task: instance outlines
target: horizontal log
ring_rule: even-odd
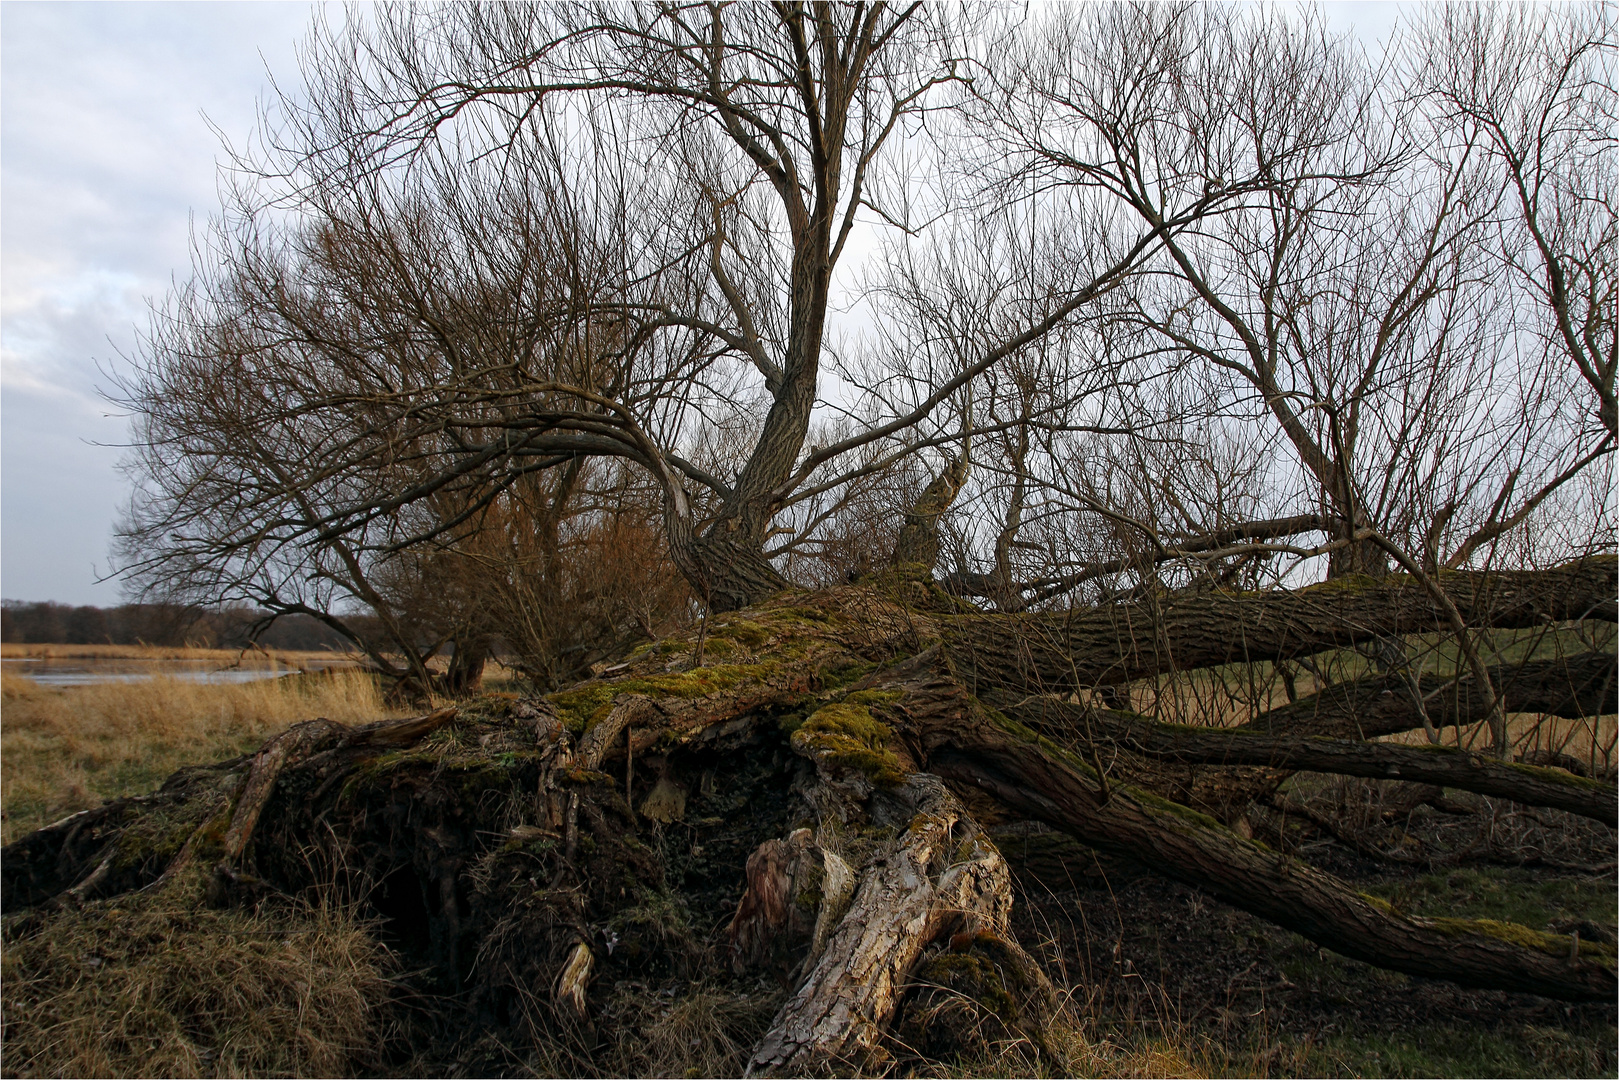
[[[1421,583],[1405,574],[1381,578],[1351,577],[1301,589],[1259,592],[1183,591],[1132,602],[1071,611],[1034,614],[968,614],[940,619],[953,671],[973,690],[996,688],[1041,694],[1123,683],[1151,675],[1241,662],[1286,660],[1381,637],[1447,629],[1450,617]],[[1519,628],[1580,619],[1619,621],[1619,558],[1600,555],[1541,571],[1446,571],[1437,580],[1470,627]]]
[[[1093,562],[1068,574],[1035,579],[1013,585],[1010,590],[1000,586],[993,575],[961,570],[948,574],[940,584],[946,591],[959,595],[992,598],[1010,593],[1017,595],[1022,606],[1052,599],[1089,581],[1214,551],[1245,542],[1273,540],[1328,528],[1329,520],[1316,513],[1245,522],[1201,534],[1181,537],[1163,537],[1161,546],[1150,552]]]
[[[1611,1001],[1619,991],[1614,950],[1593,943],[1489,921],[1409,916],[1308,864],[1245,839],[1206,816],[1132,788],[1102,786],[1094,770],[1069,753],[1005,717],[987,712],[951,678],[912,679],[899,706],[903,735],[923,767],[955,783],[978,789],[1020,815],[1047,823],[1104,852],[1136,859],[1162,874],[1198,888],[1345,955],[1383,968],[1474,986],[1532,993],[1572,1001]]]
[[[1422,728],[1422,716],[1405,681],[1396,674],[1371,676],[1328,686],[1296,702],[1267,711],[1240,727],[1273,733],[1305,733],[1346,738],[1373,738]],[[1490,667],[1491,680],[1506,712],[1545,714],[1574,719],[1619,712],[1619,673],[1612,650],[1594,650],[1565,657]],[[1490,714],[1490,703],[1470,673],[1454,680],[1425,674],[1417,682],[1429,718],[1434,727],[1467,726],[1486,721]]]
[[[346,739],[345,745],[355,747],[396,748],[409,747],[455,719],[458,714],[457,707],[446,707],[421,716],[381,721],[352,728]]]
[[[1407,745],[1305,735],[1279,735],[1251,729],[1226,729],[1157,723],[1137,715],[1047,699],[1035,699],[1007,710],[1014,719],[1038,729],[1063,728],[1145,757],[1178,763],[1223,766],[1257,766],[1436,784],[1532,805],[1559,809],[1619,827],[1619,793],[1612,784],[1571,775],[1556,769],[1500,761],[1454,747]]]

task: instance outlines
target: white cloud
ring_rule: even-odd
[[[188,275],[191,220],[204,220],[217,206],[216,165],[222,149],[207,120],[239,142],[255,127],[257,99],[267,90],[266,63],[284,85],[296,85],[295,46],[312,19],[309,3],[12,4],[0,6],[0,417],[0,590],[8,597],[102,604],[117,602],[116,587],[95,584],[93,567],[105,568],[108,540],[125,487],[114,466],[119,444],[127,424],[97,392],[145,323],[147,298],[161,298],[174,280]]]

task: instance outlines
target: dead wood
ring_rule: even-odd
[[[1272,735],[1252,729],[1228,729],[1162,724],[1137,715],[1038,697],[1006,708],[1008,715],[1038,730],[1104,739],[1112,746],[1147,757],[1186,764],[1255,766],[1437,784],[1538,806],[1560,809],[1619,827],[1619,791],[1612,785],[1533,765],[1501,761],[1454,747],[1368,742],[1329,738]]]
[[[1197,887],[1345,955],[1394,970],[1476,986],[1527,991],[1568,1000],[1610,1000],[1619,989],[1613,951],[1488,920],[1433,919],[1408,916],[1355,891],[1328,874],[1241,837],[1213,819],[1140,791],[1116,785],[1105,792],[1093,768],[1025,728],[986,713],[962,688],[944,679],[910,685],[905,701],[909,730],[929,769],[953,781],[980,787],[999,801],[1104,851],[1137,859],[1158,872]]]
[[[233,864],[247,847],[260,816],[273,791],[282,770],[290,761],[297,761],[316,753],[345,743],[350,729],[322,718],[296,725],[272,739],[254,756],[248,777],[222,844],[221,865]]]
[[[1439,616],[1421,592],[1394,578],[1271,594],[1197,594],[1058,616],[963,615],[957,602],[918,580],[791,594],[710,620],[700,667],[692,637],[667,639],[626,658],[612,673],[542,699],[481,705],[444,737],[421,741],[457,717],[453,709],[354,730],[316,720],[283,733],[250,758],[176,774],[161,792],[61,821],[0,852],[7,905],[141,888],[202,857],[246,882],[245,862],[274,890],[311,888],[310,852],[341,868],[415,958],[423,986],[481,1017],[522,1014],[569,1039],[592,1037],[611,987],[642,978],[691,978],[715,957],[705,942],[724,940],[723,965],[795,987],[750,1057],[754,1072],[798,1073],[853,1063],[874,1068],[897,1038],[943,1052],[978,1021],[1036,1045],[1050,985],[1007,930],[1011,873],[980,825],[1037,821],[1100,853],[1193,885],[1348,956],[1407,973],[1572,1000],[1610,1000],[1617,989],[1611,946],[1499,923],[1413,916],[1361,894],[1331,875],[1254,843],[1188,806],[1175,770],[1229,779],[1238,798],[1259,766],[1270,780],[1295,767],[1432,782],[1614,819],[1612,789],[1545,769],[1351,739],[1409,719],[1386,680],[1355,680],[1228,730],[1183,729],[1029,694],[1035,685],[1085,686],[1235,657],[1276,657],[1434,625]],[[1443,575],[1459,604],[1483,625],[1523,625],[1582,612],[1607,617],[1614,561],[1594,559],[1540,575]],[[1577,716],[1613,703],[1612,662],[1598,653],[1501,669],[1507,705]],[[1463,722],[1479,708],[1467,680],[1423,688],[1439,722]],[[968,1002],[992,975],[1027,990],[1029,1006],[989,1011]]]
[[[1264,712],[1239,727],[1278,734],[1291,733],[1350,738],[1371,738],[1420,729],[1423,721],[1405,679],[1394,673],[1335,683],[1293,702]],[[1612,651],[1597,649],[1562,657],[1491,666],[1490,677],[1506,712],[1542,714],[1568,718],[1597,716],[1619,712],[1619,674]],[[1488,720],[1490,704],[1469,673],[1453,679],[1425,673],[1416,684],[1434,727],[1469,726]]]
[[[733,919],[726,929],[734,969],[739,974],[767,966],[773,960],[782,961],[798,953],[815,928],[810,916],[797,901],[801,892],[818,885],[822,867],[822,852],[814,845],[812,829],[800,828],[784,839],[768,839],[746,860],[746,887]]]
[[[998,851],[937,778],[917,773],[908,780],[903,793],[916,812],[891,851],[866,864],[852,904],[804,981],[779,1014],[750,1059],[749,1074],[799,1075],[845,1060],[863,1063],[877,1050],[882,1031],[896,1011],[905,982],[926,947],[955,933],[1004,932],[1011,905],[1010,874]]]

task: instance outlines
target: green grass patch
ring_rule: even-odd
[[[1594,1033],[1579,1033],[1527,1026],[1514,1031],[1487,1031],[1476,1028],[1427,1025],[1419,1028],[1389,1033],[1348,1033],[1330,1036],[1324,1043],[1296,1046],[1300,1052],[1287,1071],[1300,1075],[1372,1077],[1547,1077],[1596,1075],[1604,1056],[1601,1038]]]
[[[1531,869],[1515,868],[1467,869],[1423,875],[1414,879],[1369,886],[1366,891],[1408,914],[1459,919],[1485,919],[1543,930],[1558,922],[1585,921],[1612,928],[1616,921],[1615,899],[1611,883],[1601,879],[1566,878],[1548,879]]]

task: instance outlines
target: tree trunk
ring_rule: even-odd
[[[897,1010],[906,979],[925,949],[942,938],[988,932],[1004,936],[1012,903],[1009,872],[999,852],[936,777],[913,773],[902,792],[914,815],[890,851],[868,862],[852,904],[810,970],[752,1054],[748,1072],[805,1075],[838,1064],[862,1069],[879,1047],[882,1032]]]
[[[1344,738],[1372,738],[1414,730],[1423,725],[1407,682],[1396,675],[1378,675],[1332,685],[1283,706],[1263,712],[1241,727],[1276,734],[1292,733]],[[1604,715],[1619,711],[1619,680],[1611,650],[1593,650],[1568,656],[1491,667],[1491,679],[1507,712],[1547,714],[1567,718]],[[1478,688],[1470,672],[1453,679],[1424,674],[1415,683],[1431,723],[1438,727],[1469,726],[1489,720],[1492,702]]]
[[[30,834],[0,852],[5,908],[91,903],[145,887],[177,890],[201,868],[218,867],[215,903],[341,884],[368,902],[418,967],[417,989],[476,1025],[519,1014],[550,1039],[592,1040],[622,987],[728,968],[790,980],[791,990],[748,1059],[754,1071],[796,1073],[880,1060],[897,1024],[916,1045],[948,1044],[914,1012],[970,975],[989,1000],[1016,982],[1027,1003],[996,1014],[1037,1046],[1050,986],[1006,930],[1012,895],[1005,865],[979,822],[1033,820],[1205,891],[1355,959],[1411,974],[1579,1001],[1610,1001],[1618,989],[1611,946],[1494,922],[1413,916],[1367,897],[1336,877],[1252,842],[1153,789],[1163,761],[1250,762],[1418,778],[1564,806],[1612,821],[1612,787],[1458,754],[1349,741],[1338,718],[1333,739],[1307,738],[1312,717],[1359,716],[1375,680],[1325,690],[1234,731],[1188,730],[1044,699],[1028,700],[1032,684],[1076,685],[1256,654],[1267,659],[1435,625],[1440,615],[1400,577],[1286,593],[1181,597],[1059,616],[962,615],[957,602],[916,581],[785,594],[743,610],[711,614],[700,668],[696,632],[646,645],[602,677],[539,700],[477,699],[452,720],[443,714],[362,730],[328,724],[296,729],[253,757],[178,773],[154,796],[121,801]],[[1446,575],[1446,585],[1480,624],[1612,614],[1613,559],[1530,575]],[[1575,658],[1559,668],[1534,662],[1499,684],[1570,714],[1612,705],[1600,657]],[[1128,784],[1039,733],[1084,728],[1089,757],[1136,761]],[[1434,713],[1461,720],[1471,708],[1465,681],[1435,699]]]
[[[1265,767],[1437,784],[1533,805],[1560,809],[1619,827],[1619,801],[1613,786],[1557,770],[1504,762],[1454,747],[1402,745],[1295,735],[1271,735],[1252,729],[1198,728],[1175,724],[1159,724],[1134,714],[1087,707],[1045,698],[1008,707],[1009,715],[1037,730],[1103,740],[1111,747],[1154,759],[1190,764]]]
[[[968,684],[1032,693],[1062,692],[1130,681],[1155,674],[1252,661],[1281,661],[1386,636],[1448,629],[1448,616],[1419,583],[1403,574],[1379,579],[1352,578],[1297,590],[1260,593],[1173,593],[1131,603],[1070,612],[1030,615],[970,615],[941,620],[955,668]],[[1600,555],[1544,571],[1446,572],[1439,582],[1472,627],[1519,628],[1582,618],[1619,622],[1619,559]]]
[[[453,651],[443,683],[445,692],[453,697],[461,697],[476,693],[481,689],[484,671],[488,661],[491,639],[488,634],[477,634],[453,640]]]
[[[891,566],[904,573],[930,579],[937,562],[939,551],[938,524],[940,518],[953,502],[965,482],[969,467],[968,459],[964,456],[949,458],[940,473],[929,483],[905,516],[891,558]]]

